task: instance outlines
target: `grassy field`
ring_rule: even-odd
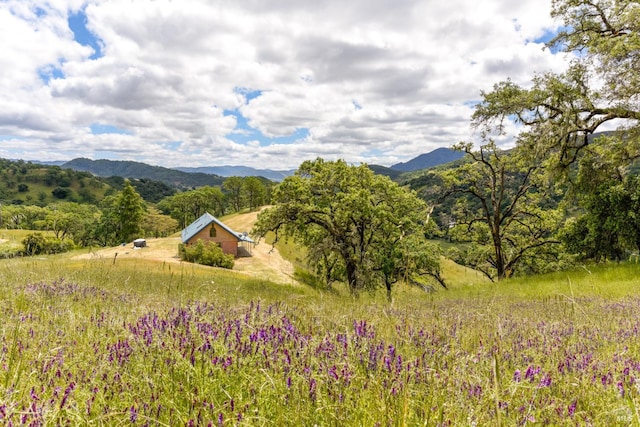
[[[364,294],[354,299],[341,289],[329,293],[301,285],[272,283],[213,268],[136,259],[73,260],[67,255],[0,261],[0,425],[268,425],[392,426],[523,425],[640,425],[640,292],[640,266],[632,263],[601,267],[492,284],[473,272],[447,262],[445,272],[451,288],[430,293],[400,285],[394,292],[394,303],[387,303],[384,294]]]

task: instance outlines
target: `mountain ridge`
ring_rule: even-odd
[[[390,169],[402,172],[411,172],[429,168],[443,164],[449,163],[453,161],[458,160],[464,156],[464,153],[445,147],[440,147],[428,153],[422,154],[406,162],[397,164],[390,166]]]
[[[251,167],[243,166],[236,166],[224,165],[222,166],[196,167],[177,167],[173,169],[189,173],[202,173],[219,175],[223,177],[238,176],[242,177],[255,176],[260,176],[278,182],[291,175],[295,172],[295,169],[289,170],[256,169]]]
[[[144,163],[132,161],[109,160],[103,159],[97,160],[93,160],[86,158],[77,158],[65,163],[60,167],[81,171],[85,171],[101,177],[119,176],[125,178],[150,179],[180,188],[185,188],[205,186],[216,186],[221,185],[224,180],[222,176],[202,173],[190,173],[159,166],[152,166]]]
[[[119,176],[124,178],[143,179],[149,179],[161,182],[182,189],[207,185],[214,186],[221,185],[225,178],[233,176],[245,177],[250,176],[262,177],[278,183],[296,172],[294,169],[290,170],[257,169],[246,166],[234,166],[180,167],[170,168],[159,166],[154,166],[137,161],[77,158],[66,162],[57,162],[61,167],[81,171],[89,172],[97,176],[104,177]],[[368,165],[374,172],[396,179],[403,173],[426,169],[460,159],[464,154],[448,148],[439,148],[427,153],[422,154],[404,163],[398,163],[389,167],[377,165]]]

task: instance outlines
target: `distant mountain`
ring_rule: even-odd
[[[61,166],[67,162],[68,161],[44,161],[34,160],[30,160],[31,163],[44,165],[53,166]]]
[[[203,173],[219,175],[223,177],[238,176],[242,177],[251,176],[260,176],[276,182],[280,182],[285,178],[294,174],[295,170],[281,170],[259,169],[255,169],[250,167],[240,166],[213,166],[209,167],[180,167],[174,168],[177,170],[190,173]]]
[[[451,162],[459,159],[463,157],[464,153],[447,148],[440,148],[425,154],[420,155],[410,161],[403,163],[399,163],[391,166],[390,169],[402,172],[408,172],[425,169]]]
[[[221,176],[203,173],[190,173],[168,168],[156,166],[151,166],[144,163],[129,161],[93,160],[85,158],[78,158],[65,163],[60,167],[69,168],[78,171],[85,171],[101,177],[119,176],[125,178],[135,178],[140,179],[144,178],[165,183],[165,184],[179,188],[184,188],[199,187],[207,185],[214,186],[220,185],[225,180]]]
[[[393,180],[394,180],[400,176],[403,172],[379,165],[368,165],[369,169],[371,169],[375,174],[379,175],[383,175],[388,177]]]

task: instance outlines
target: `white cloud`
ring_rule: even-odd
[[[38,1],[11,0],[0,3],[0,91],[0,156],[43,160],[79,157],[128,159],[168,166],[199,166],[233,164],[282,169],[297,167],[303,160],[319,156],[388,165],[470,137],[469,117],[481,91],[508,77],[519,83],[529,82],[534,72],[563,69],[566,61],[532,42],[555,27],[549,16],[550,0],[514,3],[510,1],[362,0],[344,1],[279,0],[197,1],[144,0]],[[96,37],[102,56],[93,60],[94,49],[75,40],[66,18],[82,10],[86,13],[88,30]],[[123,130],[128,134],[92,134],[91,126],[97,123]],[[258,91],[259,96],[247,101],[240,88]],[[230,111],[241,114],[252,129],[246,128]],[[301,129],[309,129],[297,141],[289,140]]]

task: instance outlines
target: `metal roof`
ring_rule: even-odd
[[[255,242],[245,233],[240,233],[236,232],[219,220],[207,212],[181,231],[182,242],[185,243],[188,241],[213,222],[229,233],[235,236],[239,241],[253,243]]]

